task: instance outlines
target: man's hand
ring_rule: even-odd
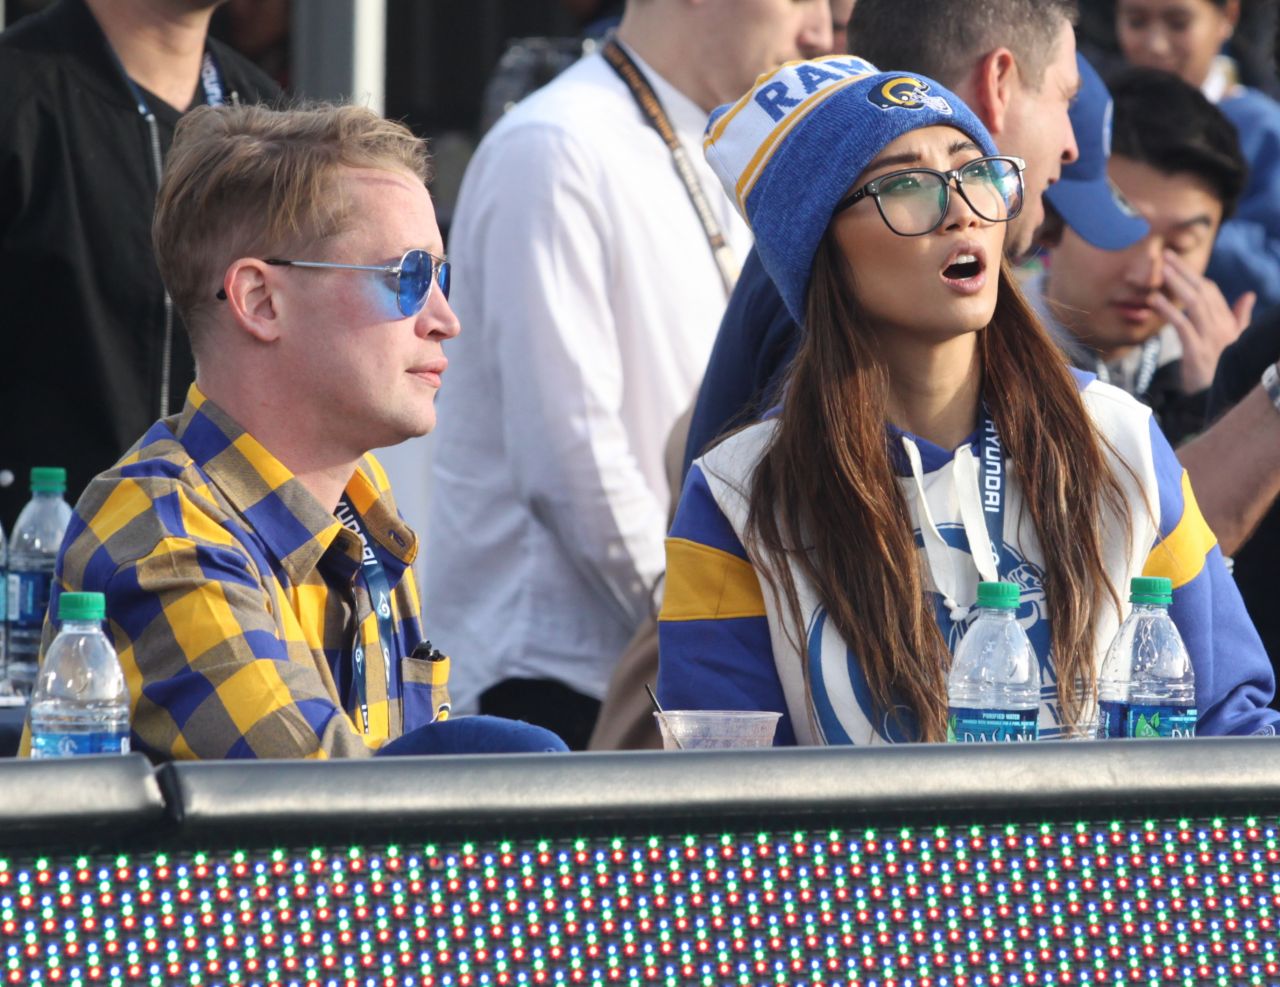
[[[1249,325],[1257,295],[1248,291],[1238,299],[1234,307],[1229,306],[1217,285],[1210,279],[1196,273],[1172,251],[1164,250],[1164,292],[1154,294],[1153,306],[1177,331],[1183,347],[1181,366],[1182,390],[1189,395],[1210,387],[1221,352]]]

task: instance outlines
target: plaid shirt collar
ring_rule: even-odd
[[[292,584],[301,585],[334,543],[358,566],[363,551],[359,536],[342,525],[280,461],[192,383],[183,409],[173,426],[173,432],[197,466],[246,521],[276,558]],[[363,521],[384,564],[397,575],[414,562],[418,552],[418,539],[379,489],[371,460],[366,457],[356,469],[344,492]]]

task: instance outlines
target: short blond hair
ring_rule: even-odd
[[[277,256],[343,231],[347,217],[336,176],[340,166],[407,170],[425,183],[429,180],[429,159],[425,143],[401,123],[383,118],[367,108],[352,105],[310,104],[288,109],[274,109],[259,105],[196,108],[179,121],[159,191],[151,235],[160,273],[195,347],[202,333],[202,315],[215,301],[226,267],[237,258]]]

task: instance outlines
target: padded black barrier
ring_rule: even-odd
[[[866,749],[808,748],[732,751],[401,758],[341,762],[173,763],[159,769],[166,799],[182,839],[199,842],[258,831],[304,839],[338,832],[360,834],[411,831],[577,828],[599,824],[678,825],[751,819],[973,818],[1000,815],[1110,812],[1139,806],[1142,810],[1280,806],[1280,739],[1218,739],[1010,745],[909,745]]]
[[[48,848],[67,844],[85,848],[98,844],[118,845],[126,840],[154,838],[167,822],[165,806],[151,763],[141,753],[124,756],[101,756],[43,760],[0,759],[0,846],[32,846]]]

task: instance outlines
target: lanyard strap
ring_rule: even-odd
[[[981,410],[979,426],[980,435],[981,485],[983,512],[998,574],[1002,577],[1009,569],[1004,548],[1004,521],[1006,498],[1006,463],[1002,444],[994,423],[984,403]]]
[[[390,603],[391,593],[384,570],[372,548],[364,521],[355,510],[348,497],[344,494],[335,513],[340,522],[359,537],[362,547],[361,571],[376,619],[379,641],[388,683],[391,676],[393,643],[395,639],[395,630]],[[361,630],[364,621],[358,621],[353,654],[353,675],[357,687],[363,732],[369,733],[367,665]]]
[[[206,104],[210,106],[218,106],[225,105],[227,101],[220,67],[211,49],[206,48],[202,61],[201,82],[205,95]]]
[[[603,48],[603,56],[627,87],[649,125],[657,132],[668,148],[675,169],[683,184],[700,222],[723,282],[726,296],[731,294],[739,272],[738,263],[714,215],[685,147],[680,141],[654,90],[634,61],[616,40],[611,39]]]

